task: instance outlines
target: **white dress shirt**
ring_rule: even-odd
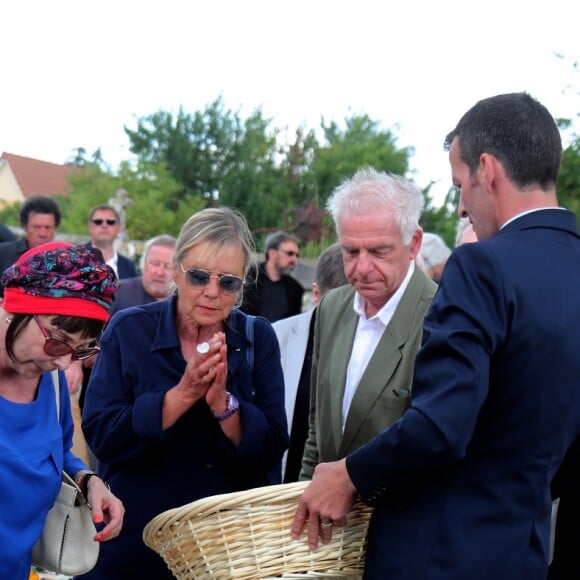
[[[110,266],[114,271],[117,277],[118,277],[118,265],[117,267],[118,261],[118,253],[115,251],[110,259],[106,261],[106,264]]]
[[[365,313],[365,299],[356,292],[353,304],[354,311],[359,317],[351,355],[347,369],[346,379],[342,410],[342,427],[343,433],[350,407],[360,381],[383,333],[393,316],[414,272],[414,262],[411,261],[408,271],[403,281],[397,290],[387,302],[376,314],[368,319]]]

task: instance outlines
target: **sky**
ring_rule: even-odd
[[[298,0],[282,3],[271,0],[101,0],[95,3],[76,0],[23,0],[2,3],[0,14],[0,150],[62,164],[81,146],[90,154],[100,147],[104,159],[114,168],[131,157],[124,127],[135,128],[137,119],[161,110],[176,113],[180,107],[191,115],[221,96],[226,107],[246,117],[257,108],[291,139],[299,125],[316,130],[322,120],[342,124],[345,118],[364,113],[397,136],[397,145],[416,149],[410,160],[413,178],[421,188],[434,181],[432,192],[436,200],[442,200],[450,185],[449,163],[441,143],[465,111],[482,98],[505,92],[527,91],[548,107],[554,117],[576,118],[580,110],[580,74],[572,64],[580,60],[578,33],[580,5],[568,0],[537,1],[491,0],[485,2],[461,1],[405,0],[393,3],[376,0]]]

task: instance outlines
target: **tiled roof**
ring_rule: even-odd
[[[67,195],[69,188],[67,176],[74,172],[80,171],[78,167],[70,165],[61,165],[26,157],[8,153],[3,153],[2,158],[9,164],[25,199],[32,195]]]

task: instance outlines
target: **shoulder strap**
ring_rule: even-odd
[[[53,385],[55,392],[55,396],[57,412],[57,416],[60,422],[60,378],[57,369],[51,371],[51,377]]]
[[[249,369],[253,372],[254,354],[254,322],[255,316],[251,315],[247,315],[246,320],[246,324],[245,329],[246,333],[246,337],[250,343],[250,345],[246,352],[246,358]]]

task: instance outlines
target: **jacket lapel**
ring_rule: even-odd
[[[359,431],[363,428],[377,401],[386,389],[398,387],[393,381],[393,377],[402,360],[402,351],[409,338],[409,334],[415,311],[425,284],[425,278],[416,266],[408,286],[390,322],[386,328],[376,348],[362,377],[351,404],[341,444],[339,448],[342,457],[346,453]],[[344,391],[344,384],[340,401],[341,407]],[[350,359],[350,349],[346,357]],[[377,434],[369,434],[369,438]],[[351,346],[354,340],[354,331]]]
[[[332,427],[330,430],[334,435],[335,439],[334,444],[334,449],[339,449],[341,444],[342,436],[342,409],[345,387],[345,382],[348,365],[352,351],[355,333],[358,322],[358,317],[352,309],[342,317],[342,323],[338,328],[334,337],[328,338],[337,342],[334,352],[334,360],[331,360],[332,368],[330,379],[332,385],[337,387],[327,394],[331,397],[330,407]]]

